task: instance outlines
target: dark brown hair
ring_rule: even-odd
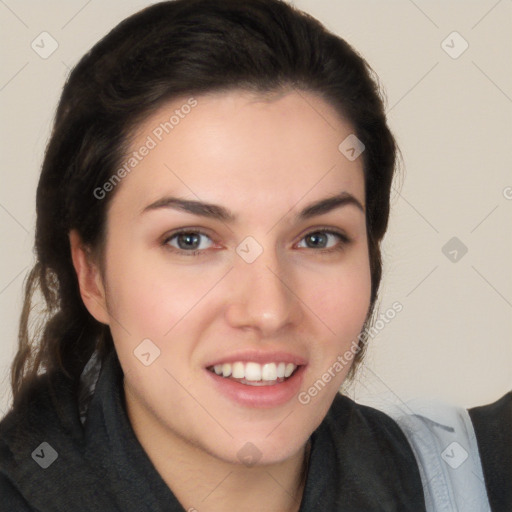
[[[177,0],[155,4],[124,20],[90,50],[73,69],[63,90],[39,180],[36,202],[37,215],[35,245],[37,260],[26,281],[25,300],[20,322],[18,350],[11,369],[11,382],[15,404],[32,385],[39,372],[61,370],[77,385],[84,366],[96,349],[102,361],[114,347],[109,327],[96,321],[88,312],[81,299],[76,274],[72,264],[68,234],[72,228],[77,230],[85,244],[95,250],[102,247],[108,205],[116,191],[99,200],[94,194],[116,171],[129,144],[131,134],[138,124],[166,102],[176,97],[224,90],[243,89],[265,93],[292,89],[311,92],[320,96],[351,124],[356,135],[366,145],[363,157],[366,194],[366,215],[372,284],[371,303],[367,323],[371,321],[382,273],[380,243],[388,224],[390,193],[397,150],[394,138],[388,128],[377,79],[365,60],[344,40],[328,31],[315,19],[281,0]],[[47,309],[34,328],[30,322],[35,296],[40,291]],[[365,350],[360,350],[356,356],[351,375]],[[360,337],[361,348],[366,341]]]

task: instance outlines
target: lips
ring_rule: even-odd
[[[307,365],[307,360],[299,355],[276,351],[272,352],[253,350],[249,351],[239,352],[209,362],[205,367],[206,372],[215,388],[228,399],[244,406],[265,408],[279,406],[291,400],[299,390],[302,381],[304,370]]]

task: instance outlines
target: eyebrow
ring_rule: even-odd
[[[142,210],[141,214],[152,211],[164,208],[174,209],[187,212],[196,215],[227,222],[234,223],[237,219],[236,215],[226,208],[219,205],[193,200],[187,200],[170,196],[166,196],[148,205]],[[305,220],[320,215],[325,214],[335,209],[349,205],[353,205],[364,213],[365,209],[361,202],[351,194],[347,192],[342,192],[334,196],[325,198],[309,204],[302,210],[297,215],[298,220]]]

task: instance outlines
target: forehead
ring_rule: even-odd
[[[133,165],[122,181],[117,202],[129,201],[133,208],[140,212],[148,204],[168,194],[230,205],[231,210],[270,209],[292,207],[304,198],[304,202],[346,191],[354,195],[364,204],[364,182],[362,157],[351,161],[339,150],[340,143],[353,133],[353,127],[341,118],[335,110],[318,96],[301,91],[291,91],[278,95],[260,95],[239,90],[179,98],[166,104],[151,115],[137,129],[124,163],[130,160]]]

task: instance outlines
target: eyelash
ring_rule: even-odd
[[[211,240],[211,237],[206,233],[200,229],[188,228],[183,228],[172,233],[164,238],[161,245],[170,251],[177,254],[187,256],[194,256],[203,255],[206,251],[206,249],[199,249],[188,251],[169,246],[169,242],[173,239],[181,234],[196,234],[205,236]],[[313,234],[330,234],[338,237],[340,242],[335,246],[330,248],[324,249],[304,248],[323,254],[343,251],[345,247],[351,243],[351,239],[341,232],[325,227],[326,228],[321,227],[313,230],[305,234],[300,241],[301,241]]]

